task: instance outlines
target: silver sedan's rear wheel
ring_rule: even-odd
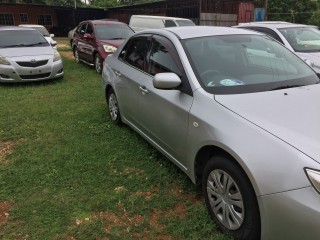
[[[119,107],[117,98],[113,90],[111,89],[110,89],[107,94],[107,102],[109,110],[109,115],[112,121],[113,122],[118,125],[121,124],[120,110]]]
[[[261,229],[259,208],[256,196],[250,181],[240,166],[232,159],[222,155],[218,155],[211,158],[204,168],[202,179],[202,187],[208,212],[219,228],[224,232],[231,235],[236,240],[256,240],[260,239]]]

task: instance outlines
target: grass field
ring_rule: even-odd
[[[60,51],[63,57],[65,72],[64,78],[47,82],[19,84],[0,84],[0,212],[0,239],[68,239],[75,240],[102,239],[212,239],[217,240],[230,239],[218,232],[207,214],[201,194],[187,177],[173,164],[159,153],[138,135],[127,127],[115,127],[109,119],[102,89],[101,77],[91,68],[82,64],[77,65],[74,61],[69,47],[64,39],[58,39]]]

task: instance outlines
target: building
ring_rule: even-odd
[[[260,6],[262,5],[259,0],[245,0],[247,1],[239,0],[167,0],[157,2],[134,5],[106,9],[109,18],[115,18],[121,21],[128,23],[131,15],[155,15],[188,18],[192,20],[197,24],[202,25],[231,26],[241,22],[248,22],[253,21],[253,18],[255,5]]]
[[[91,8],[80,8],[42,5],[11,3],[0,3],[0,25],[38,24],[43,25],[47,28],[50,33],[54,33],[57,36],[66,36],[68,31],[78,25],[79,22],[90,19],[99,19],[108,18],[117,19],[128,24],[131,16],[140,14],[166,16],[188,18],[192,20],[198,25],[206,25],[231,26],[241,22],[248,22],[253,20],[254,8],[261,0],[249,0],[245,1],[241,0],[167,0],[150,3],[103,9]]]
[[[53,6],[41,5],[27,4],[5,3],[0,3],[0,25],[8,25],[31,24],[39,24],[45,26],[50,33],[53,33],[57,36],[66,36],[68,31],[78,25],[79,22],[89,19],[99,19],[106,18],[106,13],[104,9],[88,8],[77,8],[69,7]]]

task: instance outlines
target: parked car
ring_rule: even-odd
[[[52,34],[50,34],[47,29],[43,26],[42,25],[26,24],[22,24],[18,26],[25,27],[29,27],[39,31],[45,38],[48,42],[50,44],[55,48],[57,47],[57,42],[52,38],[56,35]]]
[[[75,27],[75,28],[70,30],[68,33],[68,40],[71,47],[73,46],[73,39],[74,33],[77,27]]]
[[[288,22],[267,21],[265,22],[257,22],[247,23],[241,24],[235,27],[248,29],[256,31],[263,33],[272,37],[284,45],[289,49],[297,54],[301,58],[314,68],[316,72],[320,73],[320,32],[318,28],[314,26],[299,24],[288,23]]]
[[[135,32],[144,30],[149,29],[155,29],[168,27],[189,26],[195,26],[195,23],[189,19],[172,17],[161,16],[141,15],[132,15],[130,19],[130,21],[129,25]]]
[[[121,22],[116,21],[98,20],[88,20],[90,21],[85,21],[79,24],[74,34],[73,41],[73,50],[76,62],[78,63],[81,61],[89,65],[94,66],[97,73],[102,73],[102,66],[103,62],[107,55],[114,52],[123,42],[123,41],[129,37],[134,33],[132,29],[126,24]]]
[[[40,33],[39,31],[25,27],[8,26],[6,27],[0,27],[0,82],[21,82],[34,81],[47,80],[62,77],[64,73],[63,68],[63,64],[60,56],[56,49],[54,49]]]
[[[134,35],[120,48],[106,59],[103,71],[104,88],[110,119],[116,124],[125,123],[135,130],[187,174],[194,183],[202,186],[208,211],[220,229],[237,239],[248,240],[319,239],[320,205],[320,105],[320,89],[319,78],[310,66],[278,42],[257,32],[233,28],[199,26],[195,27],[167,28],[140,32]]]

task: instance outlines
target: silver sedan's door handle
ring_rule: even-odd
[[[139,86],[139,88],[142,92],[143,96],[144,95],[148,94],[148,91],[145,86]]]
[[[122,75],[119,71],[115,71],[115,75],[119,77]]]

